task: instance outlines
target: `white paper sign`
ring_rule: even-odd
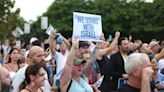
[[[15,31],[19,33],[17,34],[23,35],[24,33],[21,29],[20,27],[16,27]]]
[[[44,16],[45,17],[41,17],[41,29],[47,29],[48,25],[48,17]]]
[[[78,39],[82,41],[101,41],[100,38],[100,37],[102,33],[102,28],[101,17],[100,15],[96,15],[83,13],[74,12],[73,15],[73,34],[72,38],[74,39]]]
[[[24,23],[24,32],[25,34],[29,34],[30,32],[30,24],[28,23]]]
[[[54,29],[52,25],[50,24],[47,30],[46,29],[46,34],[50,35],[52,33],[50,32],[54,30]]]

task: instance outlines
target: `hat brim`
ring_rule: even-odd
[[[83,61],[74,62],[73,64],[75,65],[79,65],[87,63],[86,62],[86,60],[81,60]]]

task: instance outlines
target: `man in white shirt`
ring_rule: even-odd
[[[56,62],[56,66],[57,66],[56,70],[56,74],[57,74],[64,68],[66,61],[69,51],[70,45],[69,41],[62,36],[61,34],[57,33],[56,34],[56,30],[53,30],[51,33],[50,37],[49,35],[49,40],[50,50],[53,58]],[[59,53],[56,49],[56,42],[60,37],[61,42],[59,43],[61,43],[59,47],[60,48],[60,52]],[[54,82],[56,80],[56,76],[54,76]]]
[[[34,46],[30,48],[29,53],[29,65],[35,64],[39,64],[44,62],[45,56],[44,50],[40,47],[38,46]],[[26,68],[29,66],[27,65],[26,65],[22,68],[16,73],[14,78],[13,79],[12,85],[13,87],[13,91],[11,92],[19,92],[19,87],[25,78],[25,74]],[[48,81],[49,80],[45,80],[44,88],[46,91],[47,92],[51,92],[51,87]],[[46,76],[45,74],[46,78],[48,78],[46,73]]]

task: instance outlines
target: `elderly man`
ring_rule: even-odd
[[[160,48],[159,41],[151,41],[149,44],[149,45],[151,48],[151,49],[154,53],[158,53]]]
[[[135,54],[131,54],[128,58],[126,63],[125,61],[125,70],[128,75],[128,80],[124,87],[123,87],[117,90],[119,91],[116,92],[150,92],[150,81],[152,77],[153,71],[149,58],[146,54],[140,53],[133,53]]]
[[[0,67],[0,84],[1,88],[0,86],[0,92],[10,92],[12,87],[11,86],[11,79],[9,75],[9,71],[5,68],[1,66]]]
[[[36,64],[38,64],[43,63],[45,58],[45,54],[43,48],[42,48],[38,46],[34,46],[30,48],[29,53],[29,65]],[[13,92],[19,92],[19,87],[21,83],[22,83],[25,78],[25,72],[28,66],[28,65],[25,65],[24,67],[19,70],[16,74],[14,80],[13,78],[13,83],[12,83],[14,90],[13,88]],[[46,89],[46,92],[51,92],[51,88],[49,83],[48,80],[45,80],[44,88]],[[48,78],[46,73],[45,77]]]

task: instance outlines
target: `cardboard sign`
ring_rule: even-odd
[[[101,41],[100,38],[100,37],[102,33],[102,28],[101,17],[100,15],[96,15],[83,13],[74,12],[73,15],[73,34],[72,38],[74,39],[78,39],[82,41]]]

